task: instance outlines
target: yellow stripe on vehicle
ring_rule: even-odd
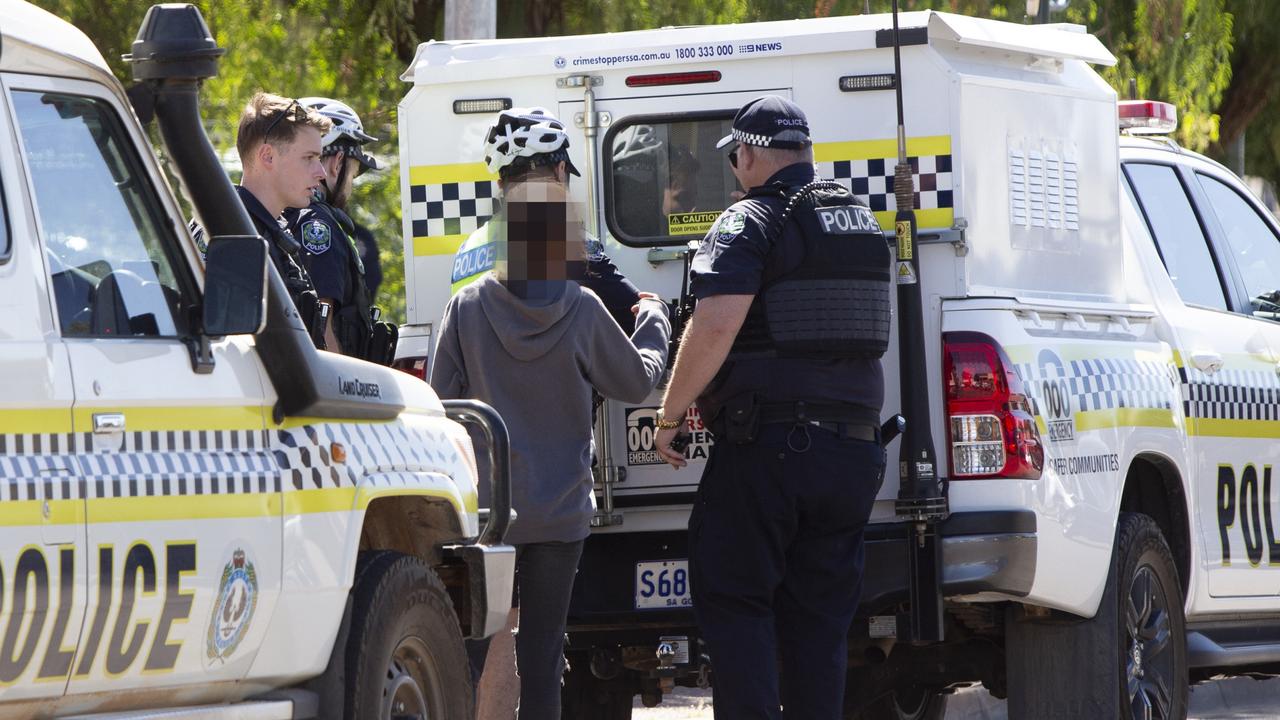
[[[79,525],[85,523],[85,508],[83,500],[52,500],[48,502],[50,512],[47,520],[43,516],[43,503],[39,500],[30,500],[26,501],[10,501],[0,502],[0,527],[52,525]]]
[[[898,152],[896,139],[887,139],[816,143],[813,144],[815,162],[827,162],[843,160],[896,158]],[[907,156],[936,155],[946,155],[951,153],[951,137],[947,135],[913,137],[907,138]]]
[[[427,185],[457,182],[471,182],[497,179],[495,175],[490,173],[484,163],[460,163],[439,165],[415,166],[410,168],[409,175],[411,185]]]
[[[132,497],[98,498],[88,500],[88,519],[91,524],[180,520],[274,517],[281,515],[281,497],[279,493],[213,494],[179,496],[169,495]]]
[[[31,409],[0,409],[0,434],[55,434],[72,432],[72,416],[70,407],[63,408]]]
[[[260,406],[221,406],[123,407],[104,406],[100,407],[77,407],[74,413],[75,428],[84,433],[93,429],[93,415],[119,413],[125,416],[125,432],[131,432],[219,430],[262,430],[268,409]]]
[[[931,209],[915,209],[917,228],[950,228],[954,222],[954,208],[933,208]],[[895,227],[895,211],[879,211],[874,214],[883,231],[892,231]]]
[[[449,235],[426,237],[413,237],[413,257],[419,257],[445,255],[454,256],[469,235],[463,234]]]
[[[1261,439],[1280,439],[1280,421],[1203,418],[1190,418],[1188,422],[1188,434],[1193,436],[1210,437],[1227,437]]]
[[[1172,410],[1149,408],[1117,408],[1113,409],[1078,412],[1074,413],[1075,427],[1078,432],[1125,427],[1141,427],[1174,428],[1178,426]]]

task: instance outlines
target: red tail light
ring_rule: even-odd
[[[392,364],[392,367],[415,377],[426,382],[426,378],[428,359],[425,357],[406,357],[395,360]]]
[[[1002,349],[991,337],[977,333],[944,333],[944,387],[947,404],[951,475],[954,479],[1007,478],[1039,479],[1043,467],[1043,448],[1033,412],[1020,380]]]

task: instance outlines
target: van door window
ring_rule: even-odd
[[[715,149],[716,143],[730,131],[733,112],[715,112],[660,116],[636,116],[614,125],[604,140],[604,172],[607,224],[614,237],[628,245],[668,244],[702,237],[720,213],[740,197],[741,191],[727,161],[725,151]]]
[[[15,91],[12,95],[36,202],[62,331],[64,337],[178,336],[185,305],[170,257],[165,250],[167,231],[153,189],[116,115],[106,102],[95,98],[57,93]]]
[[[1252,304],[1253,316],[1280,321],[1280,241],[1270,225],[1247,199],[1226,183],[1206,174],[1198,174],[1201,186],[1215,213],[1236,262]]]
[[[1184,303],[1222,310],[1228,309],[1220,276],[1203,231],[1189,199],[1174,169],[1166,165],[1142,163],[1126,163],[1125,169],[1165,267]]]

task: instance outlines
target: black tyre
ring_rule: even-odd
[[[626,674],[615,680],[605,681],[595,677],[591,671],[588,658],[584,656],[570,658],[570,670],[566,673],[562,694],[562,720],[631,720],[634,692],[625,682]]]
[[[1084,620],[1055,615],[1048,619],[1027,619],[1011,611],[1006,627],[1009,716],[1043,719],[1092,717],[1107,718],[1179,719],[1186,717],[1189,679],[1186,656],[1183,594],[1172,555],[1158,526],[1150,517],[1136,513],[1120,513],[1107,584],[1095,617]]]
[[[1185,644],[1184,602],[1172,555],[1157,525],[1149,516],[1127,513],[1120,517],[1116,550],[1119,572],[1119,634],[1122,676],[1120,682],[1120,716],[1124,718],[1147,719],[1180,719],[1186,717],[1188,697],[1188,673]]]
[[[474,714],[474,694],[461,631],[446,588],[432,569],[418,558],[391,551],[361,553],[353,591],[349,635],[345,650],[345,720],[471,720]]]
[[[922,688],[914,688],[909,691],[897,691],[885,694],[852,715],[847,716],[847,720],[942,720],[946,715],[947,696],[933,690]]]

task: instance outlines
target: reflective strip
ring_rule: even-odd
[[[496,176],[489,173],[484,163],[462,163],[454,164],[419,166],[410,167],[410,185],[420,185],[441,184],[451,182],[480,181],[492,181]]]
[[[446,165],[419,166],[410,168],[409,204],[406,210],[409,218],[413,257],[453,255],[466,237],[484,224],[496,211],[497,185],[495,176],[488,173],[483,162]]]
[[[431,237],[413,237],[413,257],[437,256],[442,255],[455,255],[468,236],[465,234]]]
[[[814,143],[814,155],[819,177],[835,181],[866,202],[875,215],[882,229],[892,231],[897,209],[893,179],[897,158],[897,143],[895,138],[876,140]],[[954,222],[954,190],[950,135],[907,138],[908,159],[913,161],[914,190],[918,199],[917,220],[919,228],[950,228]]]

